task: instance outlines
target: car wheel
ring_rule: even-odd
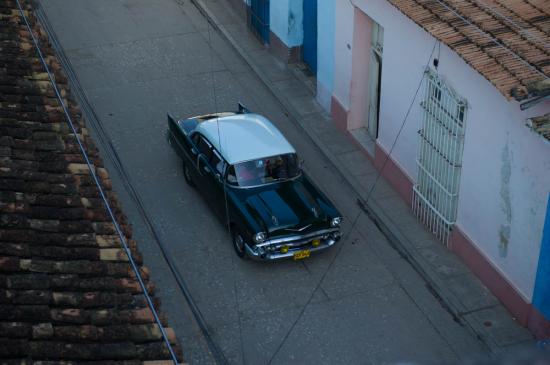
[[[243,258],[243,259],[247,257],[246,254],[245,243],[244,239],[239,231],[235,229],[233,232],[233,244],[235,251],[238,257]]]
[[[184,163],[183,164],[183,171],[185,180],[189,186],[194,187],[196,186],[192,180],[188,165]]]

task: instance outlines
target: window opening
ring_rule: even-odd
[[[254,186],[291,179],[298,177],[301,173],[298,159],[295,153],[291,153],[238,163],[230,168],[229,172],[228,181],[233,178],[234,174],[237,185],[243,187]]]
[[[422,123],[419,132],[419,148],[417,161],[418,171],[418,177],[416,183],[413,187],[413,197],[412,208],[417,217],[447,246],[449,237],[456,220],[464,141],[465,124],[467,113],[467,102],[450,87],[442,77],[432,70],[428,70],[425,74],[425,83],[424,98],[420,103],[422,110]]]
[[[199,141],[200,135],[199,133],[196,133],[192,135],[191,139],[195,145],[198,145]]]
[[[211,154],[212,154],[211,145],[207,142],[205,138],[201,136],[198,137],[198,142],[197,147],[198,151],[205,156],[206,160],[210,160]]]
[[[211,164],[218,173],[223,176],[225,165],[224,161],[215,150],[213,150],[212,157],[210,162]]]
[[[231,165],[228,170],[227,181],[230,185],[238,185],[235,170],[235,166],[233,165]]]

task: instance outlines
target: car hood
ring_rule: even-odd
[[[328,217],[326,209],[327,202],[325,200],[314,187],[302,178],[298,179],[270,185],[264,187],[256,188],[246,198],[245,202],[248,210],[264,227],[269,232],[284,229],[291,233],[305,232],[311,227],[327,221]]]

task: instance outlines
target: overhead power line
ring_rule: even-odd
[[[344,237],[343,237],[336,253],[323,273],[305,305],[303,307],[295,321],[292,324],[275,351],[268,361],[268,365],[272,364],[278,354],[290,336],[295,327],[304,314],[306,309],[311,302],[315,293],[321,285],[332,266],[342,251],[345,242],[351,235],[365,207],[362,201],[358,200],[359,205],[362,209],[358,213],[354,219],[350,228]],[[387,164],[407,121],[424,79],[424,71],[415,92],[404,116],[403,120],[390,149],[387,154],[374,182],[364,202],[367,204],[371,195],[373,192]],[[424,69],[427,70],[436,48],[439,41],[436,40],[433,46]]]
[[[108,156],[120,178],[127,192],[135,204],[137,210],[147,230],[158,247],[181,292],[184,297],[200,331],[203,335],[213,360],[217,364],[222,365],[228,363],[223,353],[212,337],[209,327],[185,281],[166,245],[146,210],[145,206],[130,177],[124,166],[120,157],[101,121],[97,115],[80,84],[71,64],[58,41],[54,31],[49,25],[46,13],[38,7],[36,14],[49,36],[49,39],[68,78],[71,88],[78,99],[81,108],[86,116],[87,120],[96,130],[97,136],[105,149],[104,153]],[[181,7],[182,3],[177,2]]]
[[[81,141],[72,119],[69,113],[53,76],[45,60],[39,44],[30,25],[19,0],[16,0],[20,14],[29,32],[41,62],[49,78],[57,98],[60,103],[69,125],[96,186],[107,211],[113,223],[118,236],[145,297],[148,305],[160,330],[162,337],[169,351],[171,359],[175,365],[178,365],[178,360],[157,312],[152,301],[138,267],[127,244],[126,239],[119,225],[98,179],[88,155]]]

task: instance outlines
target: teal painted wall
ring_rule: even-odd
[[[270,0],[270,27],[272,32],[288,47],[300,46],[303,41],[303,0]]]
[[[533,304],[543,315],[546,319],[550,321],[550,193],[548,199],[546,217],[543,230],[543,236],[541,246],[533,298]]]
[[[317,74],[318,86],[318,99],[325,109],[329,110],[334,83],[334,61],[335,57],[334,53],[335,31],[335,0],[318,0],[318,19],[317,17],[318,27],[317,56]]]

